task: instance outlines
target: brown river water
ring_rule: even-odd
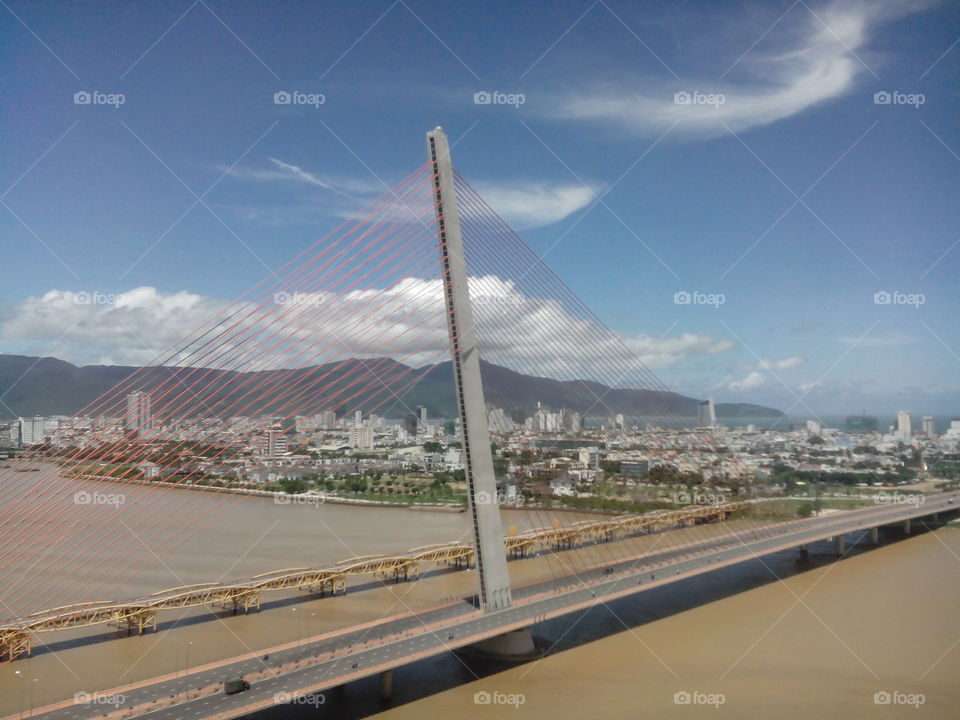
[[[826,545],[812,548],[812,563],[798,567],[795,553],[784,552],[539,625],[533,630],[539,646],[550,651],[544,660],[508,668],[464,661],[452,654],[413,664],[396,672],[394,702],[381,706],[374,678],[328,694],[323,705],[276,708],[259,714],[268,717],[391,718],[517,717],[532,718],[652,718],[697,716],[711,718],[960,718],[960,529],[950,527],[900,540],[895,534],[878,549],[855,548],[848,559],[833,561]],[[65,593],[63,577],[70,577],[71,600],[119,599],[189,583],[240,578],[282,568],[325,564],[363,554],[399,552],[430,543],[469,539],[468,514],[338,505],[278,505],[269,500],[173,490],[186,528],[192,515],[213,515],[230,506],[211,526],[196,530],[178,547],[139,542],[134,520],[114,526],[130,529],[123,550],[139,570],[110,585],[90,579],[76,569],[90,566],[97,548],[62,543],[41,561],[27,550],[0,589],[11,598],[10,584],[32,579],[18,614],[51,606],[28,604]],[[348,578],[348,595],[321,599],[295,593],[265,594],[263,611],[246,616],[208,608],[170,611],[160,616],[162,631],[128,638],[105,626],[36,637],[34,657],[0,665],[0,717],[58,700],[78,692],[100,690],[431,605],[473,591],[474,573],[437,570],[416,582],[383,584],[370,578]],[[674,531],[511,562],[511,579],[517,584],[755,526],[754,520]],[[597,517],[593,515],[506,509],[503,524],[521,529]],[[112,491],[126,493],[122,514],[156,498],[154,488],[115,486]],[[0,512],[24,510],[21,494],[0,495]],[[64,494],[83,487],[73,480],[57,479]],[[26,486],[30,478],[21,473],[11,481]]]

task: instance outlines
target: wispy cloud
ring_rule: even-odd
[[[762,359],[755,363],[742,363],[737,365],[734,369],[739,372],[748,370],[755,371],[773,371],[790,369],[797,367],[805,362],[805,358],[798,356],[792,356],[777,360]]]
[[[861,347],[865,348],[870,347],[894,347],[908,345],[917,342],[916,338],[900,331],[896,331],[885,335],[868,335],[864,337],[850,336],[843,336],[839,338],[840,342],[846,345]]]
[[[658,338],[642,334],[624,338],[626,345],[643,360],[646,365],[654,369],[669,367],[687,358],[719,354],[736,349],[739,345],[736,341],[729,339],[717,339],[707,335],[686,332],[677,337]]]
[[[300,166],[269,156],[265,165],[257,166],[220,167],[220,171],[237,180],[264,183],[270,182],[296,184],[333,193],[338,198],[321,198],[309,204],[297,204],[274,207],[255,205],[236,208],[240,215],[263,224],[278,225],[301,221],[314,221],[317,215],[328,215],[341,218],[348,218],[370,200],[385,191],[381,183],[312,172]],[[479,182],[474,187],[499,216],[515,229],[522,230],[545,226],[558,222],[588,206],[603,189],[602,184],[590,185],[508,180]]]
[[[301,167],[272,157],[267,157],[268,165],[259,167],[240,166],[229,169],[225,167],[219,168],[220,172],[228,171],[228,176],[235,179],[262,182],[293,182],[320,188],[346,197],[367,196],[382,191],[383,187],[378,183],[330,175],[317,174],[306,170]]]
[[[475,188],[495,212],[512,227],[519,230],[540,227],[558,222],[581,210],[591,203],[601,190],[602,186],[589,187],[578,184],[552,184],[541,182],[506,181],[508,182],[475,182]]]
[[[747,76],[735,82],[726,78],[671,78],[667,81],[648,78],[634,78],[632,89],[623,79],[597,91],[575,92],[559,98],[551,112],[555,117],[609,123],[640,133],[659,133],[677,124],[671,135],[711,137],[768,125],[800,114],[819,104],[842,97],[854,90],[858,76],[874,72],[864,61],[869,42],[880,24],[895,17],[917,11],[931,3],[918,0],[879,0],[854,2],[837,2],[821,8],[799,4],[793,7],[780,24],[782,32],[793,31],[792,43],[787,50],[778,52],[764,51],[762,43],[742,57],[731,75]],[[674,95],[686,92],[690,98]],[[701,93],[700,103],[693,93]]]

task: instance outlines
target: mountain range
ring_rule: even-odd
[[[352,359],[303,368],[243,372],[186,367],[152,366],[143,367],[94,365],[79,367],[58,359],[0,354],[0,417],[90,414],[120,416],[125,411],[125,394],[139,389],[150,393],[155,414],[166,412],[181,417],[277,414],[287,416],[312,414],[331,407],[347,413],[359,409],[386,417],[402,417],[418,406],[427,407],[430,417],[452,417],[456,414],[451,362],[414,369],[388,358]],[[696,417],[698,400],[669,392],[612,388],[594,381],[564,381],[527,375],[482,361],[481,370],[487,402],[516,416],[528,416],[540,405],[553,409],[569,408],[590,416],[608,416],[615,413],[641,419]],[[717,403],[717,417],[780,417],[781,411],[760,405]]]

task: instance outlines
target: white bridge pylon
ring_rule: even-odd
[[[497,497],[486,409],[479,364],[479,352],[475,335],[452,164],[448,140],[442,128],[438,127],[427,133],[427,151],[432,170],[445,305],[451,349],[453,372],[463,445],[465,470],[474,535],[481,607],[487,611],[510,607],[512,601],[507,562],[503,546],[503,531],[498,505],[493,499]]]

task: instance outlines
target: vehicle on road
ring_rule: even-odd
[[[235,678],[233,679],[228,679],[224,680],[224,695],[233,695],[250,689],[250,683],[241,678]]]

